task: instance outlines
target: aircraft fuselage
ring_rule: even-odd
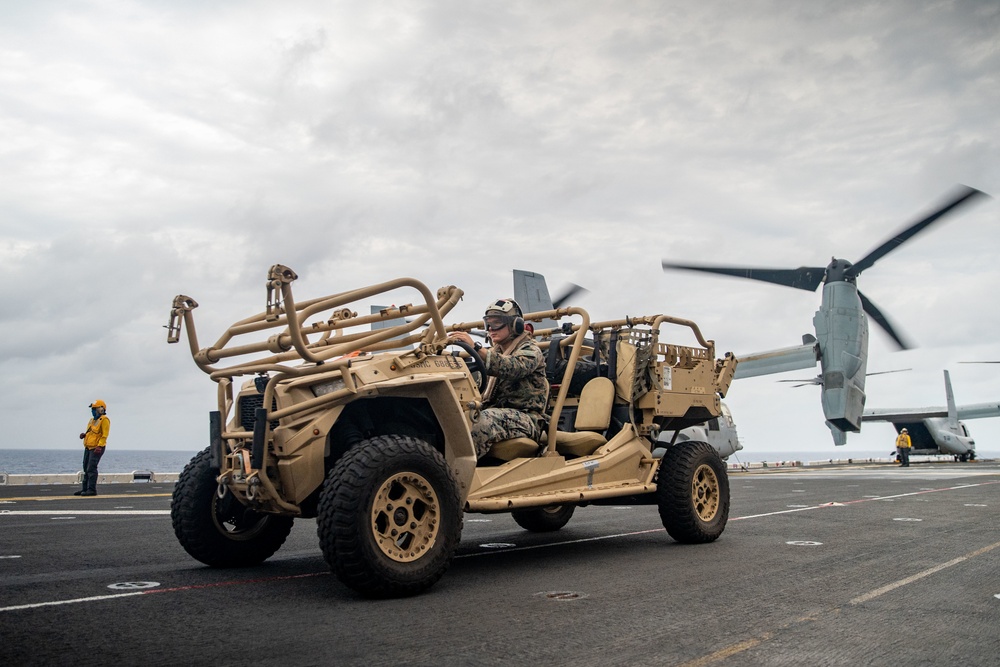
[[[921,420],[912,422],[892,422],[897,432],[906,427],[910,436],[914,453],[923,454],[939,454],[950,455],[965,459],[975,457],[975,442],[964,423],[960,421],[953,421],[947,418],[926,418]]]
[[[825,417],[829,425],[844,432],[859,432],[866,398],[864,389],[867,365],[868,335],[868,326],[856,285],[852,282],[840,280],[824,284],[820,309],[816,312],[813,321],[820,350],[820,361],[822,372],[822,403]]]

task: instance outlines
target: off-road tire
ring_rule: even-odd
[[[245,567],[259,564],[277,552],[285,541],[293,525],[293,517],[255,512],[238,501],[228,491],[222,499],[217,494],[216,473],[210,468],[210,453],[207,448],[192,459],[181,474],[173,492],[171,507],[171,518],[175,533],[183,548],[194,558],[212,567]]]
[[[551,505],[546,507],[515,510],[511,511],[511,516],[518,525],[526,530],[534,532],[552,532],[560,529],[568,523],[574,513],[576,506],[568,503],[568,505]]]
[[[329,473],[319,498],[317,528],[321,548],[326,561],[341,582],[366,597],[384,598],[414,595],[432,586],[447,571],[461,538],[462,512],[457,481],[441,453],[420,439],[397,435],[383,435],[361,442],[343,456]]]
[[[730,492],[726,467],[716,450],[708,443],[697,441],[679,442],[668,449],[662,459],[658,474],[656,495],[661,520],[669,535],[678,542],[692,544],[712,542],[721,535],[727,523],[730,503]]]

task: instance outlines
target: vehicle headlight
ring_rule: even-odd
[[[313,385],[311,389],[315,397],[320,397],[345,389],[346,385],[344,381],[340,378]]]

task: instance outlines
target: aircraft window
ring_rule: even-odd
[[[708,423],[708,427],[710,431],[716,431],[720,430],[719,427],[719,422],[718,418],[713,418]]]

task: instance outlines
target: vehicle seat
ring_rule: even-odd
[[[590,380],[584,387],[580,396],[573,432],[560,431],[556,432],[556,450],[561,454],[573,456],[587,456],[607,442],[603,433],[609,428],[615,394],[615,384],[607,377],[597,377]]]
[[[488,456],[505,462],[518,458],[530,457],[535,456],[540,449],[540,445],[533,439],[526,437],[519,437],[505,440],[494,443],[488,452]]]

